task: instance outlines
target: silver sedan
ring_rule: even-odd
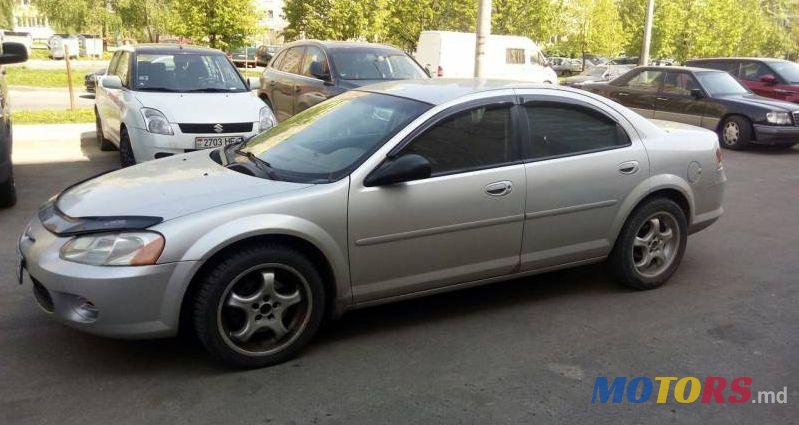
[[[302,112],[249,141],[214,150],[169,157],[102,175],[68,188],[44,205],[20,238],[20,282],[29,282],[41,307],[57,319],[73,327],[101,335],[131,338],[174,336],[181,322],[190,324],[212,356],[234,365],[256,368],[290,359],[312,338],[324,318],[335,317],[350,309],[499,281],[605,260],[621,283],[641,290],[662,286],[678,268],[689,235],[712,224],[721,216],[725,174],[715,133],[697,127],[651,121],[608,99],[568,88],[494,81],[434,80],[385,83],[348,92]]]

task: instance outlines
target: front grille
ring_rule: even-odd
[[[184,123],[178,124],[181,132],[189,134],[209,134],[245,133],[252,131],[253,126],[253,122],[247,122],[243,123],[224,123],[204,124]]]

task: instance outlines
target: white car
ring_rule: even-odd
[[[127,46],[115,53],[109,64],[106,75],[101,78],[97,87],[95,102],[96,130],[102,150],[119,149],[122,167],[146,161],[201,149],[213,148],[239,142],[272,127],[276,122],[274,112],[250,91],[258,88],[258,80],[245,80],[222,51],[213,49],[167,44],[147,44],[136,46]]]

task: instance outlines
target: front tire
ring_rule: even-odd
[[[14,180],[12,171],[9,175],[8,179],[4,182],[0,184],[0,208],[12,207],[17,203],[17,199]]]
[[[746,118],[738,116],[731,116],[723,121],[719,129],[719,139],[722,147],[734,150],[740,150],[745,149],[749,146],[752,139],[752,127],[750,122]]]
[[[133,152],[131,142],[127,130],[123,128],[120,134],[120,147],[119,145],[120,163],[121,167],[125,168],[136,164],[136,160]]]
[[[250,368],[269,366],[291,359],[306,345],[319,329],[325,310],[325,291],[321,277],[311,261],[300,252],[290,247],[273,244],[251,245],[236,251],[214,266],[202,277],[193,308],[193,322],[198,338],[213,357],[232,366]]]
[[[610,269],[623,285],[642,290],[654,289],[662,285],[671,277],[678,267],[684,254],[687,241],[687,221],[684,211],[673,201],[666,198],[655,198],[638,206],[628,218],[621,231],[610,257]]]

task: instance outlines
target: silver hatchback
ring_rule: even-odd
[[[323,320],[356,308],[606,260],[620,282],[642,290],[664,284],[678,267],[689,235],[710,225],[721,216],[725,176],[716,134],[696,127],[648,120],[611,100],[573,89],[476,80],[427,80],[384,83],[349,92],[310,108],[245,143],[161,159],[99,176],[68,188],[44,205],[20,239],[20,280],[31,281],[39,304],[56,318],[73,327],[106,336],[133,338],[173,336],[182,322],[191,325],[210,354],[230,364],[247,367],[271,365],[291,357],[312,338]]]

